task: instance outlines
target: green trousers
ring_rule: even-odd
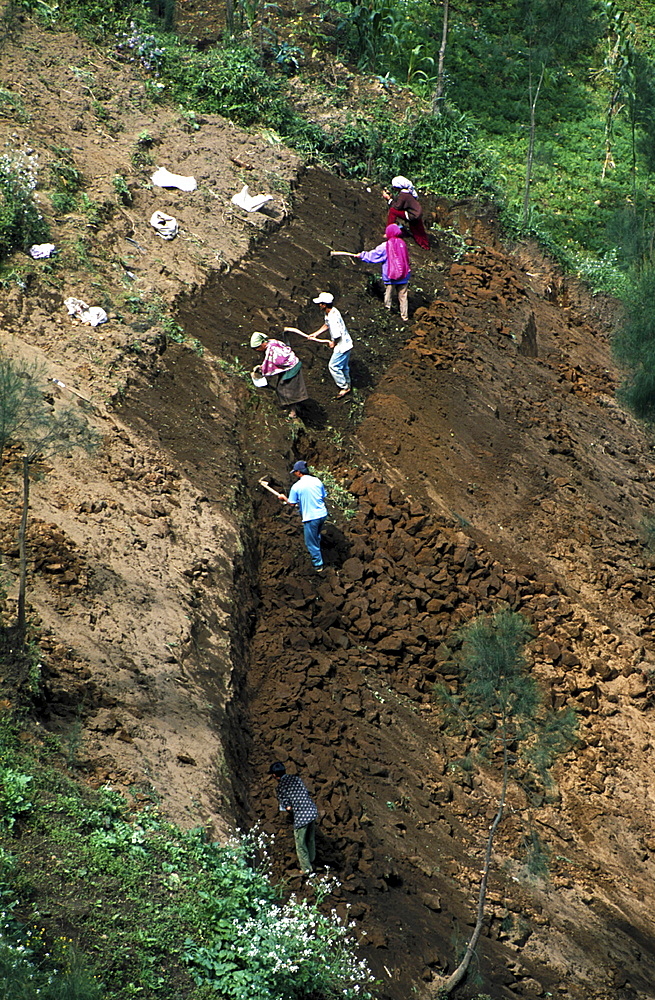
[[[305,873],[310,873],[313,869],[313,864],[316,856],[315,837],[316,823],[313,821],[302,827],[294,829],[294,836],[297,855],[301,869]]]

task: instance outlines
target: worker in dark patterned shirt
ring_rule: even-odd
[[[292,812],[294,823],[294,835],[296,850],[301,869],[305,873],[310,873],[313,869],[316,851],[315,846],[315,833],[318,810],[299,775],[287,775],[285,765],[278,761],[270,765],[269,772],[277,780],[277,795],[280,811]]]

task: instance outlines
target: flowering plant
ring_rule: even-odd
[[[8,143],[4,153],[0,155],[0,257],[4,256],[16,249],[26,249],[32,244],[47,239],[49,232],[48,226],[44,219],[34,198],[34,192],[37,185],[38,156],[31,152],[10,148]]]
[[[211,928],[203,943],[186,938],[184,957],[197,984],[206,984],[234,1000],[293,1000],[311,995],[336,996],[350,1000],[370,997],[368,986],[374,981],[366,962],[357,958],[355,942],[351,934],[353,926],[342,923],[334,909],[326,915],[314,904],[292,897],[284,904],[275,899],[275,891],[266,874],[269,844],[263,835],[256,831],[249,835],[233,840],[214,857],[223,875],[217,883],[214,869],[212,893],[200,893],[205,909],[205,927]],[[312,881],[318,901],[322,901],[337,883],[333,877],[315,875]]]
[[[116,50],[119,56],[129,62],[137,62],[148,72],[158,76],[162,70],[166,49],[158,44],[156,37],[151,34],[146,34],[134,21],[130,21],[130,32],[117,34]]]

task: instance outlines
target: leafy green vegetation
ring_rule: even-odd
[[[112,179],[112,185],[120,203],[126,205],[130,205],[133,200],[128,184],[124,176],[116,173]]]
[[[626,315],[623,324],[615,336],[614,345],[617,358],[628,368],[628,374],[620,393],[623,399],[639,418],[651,423],[655,423],[655,318],[653,312],[653,296],[655,292],[655,266],[649,265],[636,279],[625,300]]]
[[[65,775],[66,749],[51,737],[36,741],[21,739],[22,728],[5,717],[0,722],[0,800],[10,819],[0,831],[0,900],[6,925],[1,940],[31,941],[28,951],[20,953],[32,969],[17,960],[12,985],[30,974],[64,980],[61,939],[41,913],[55,896],[66,913],[77,953],[83,952],[96,980],[77,957],[74,963],[79,989],[42,994],[53,1000],[95,1000],[100,983],[103,1000],[164,996],[193,1000],[219,995],[237,998],[366,997],[371,977],[365,965],[356,958],[348,928],[318,906],[331,886],[324,876],[314,876],[316,903],[282,899],[268,876],[268,844],[257,834],[221,845],[208,842],[201,828],[185,833],[163,819],[154,807],[136,809],[108,787],[93,792]],[[0,984],[12,957],[8,949],[0,955]],[[37,995],[10,991],[2,995],[30,998]],[[70,940],[63,951],[71,955]]]
[[[0,350],[0,465],[4,450],[10,440],[19,439],[29,434],[33,418],[43,407],[43,396],[39,381],[43,374],[41,367],[36,363],[18,361]]]
[[[30,776],[25,775],[10,768],[0,767],[0,824],[11,832],[18,818],[21,814],[30,810],[31,802],[28,796],[28,787],[32,780]]]
[[[56,939],[48,947],[52,950],[47,952],[43,934],[31,928],[25,927],[6,910],[0,910],[0,988],[2,995],[13,1000],[33,1000],[37,997],[41,1000],[100,1000],[100,985],[84,964],[70,940],[62,937]],[[11,900],[11,893],[0,893],[0,907],[6,899]]]
[[[0,156],[0,259],[15,250],[24,250],[34,243],[46,240],[49,235],[49,228],[34,197],[34,192],[37,185],[38,157],[34,154],[8,148]]]
[[[4,117],[13,118],[20,123],[24,124],[28,123],[30,119],[24,108],[23,102],[20,97],[4,87],[0,87],[0,116]]]
[[[314,469],[310,467],[311,474],[315,476],[323,482],[326,488],[330,502],[337,506],[341,511],[344,517],[348,520],[355,516],[357,509],[357,502],[356,497],[345,488],[335,477],[333,473],[329,470]]]
[[[137,318],[136,322],[131,325],[138,333],[144,333],[154,327],[159,327],[168,342],[184,345],[200,356],[204,350],[203,346],[197,338],[188,337],[183,328],[169,313],[169,309],[164,300],[158,295],[152,295],[145,299],[138,295],[132,294],[126,296],[123,301],[125,305]],[[132,350],[139,350],[133,345]]]
[[[476,125],[469,116],[456,113],[439,116],[405,114],[397,120],[389,117],[385,104],[378,104],[365,114],[358,115],[336,130],[324,149],[325,157],[337,162],[343,171],[353,176],[382,180],[399,173],[410,175],[417,184],[455,198],[476,195],[492,197],[498,192],[493,180],[495,167],[493,156],[480,148],[476,139]]]

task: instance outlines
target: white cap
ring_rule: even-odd
[[[326,292],[320,292],[318,297],[313,299],[314,304],[322,304],[331,305],[334,301],[334,297],[332,293]]]

